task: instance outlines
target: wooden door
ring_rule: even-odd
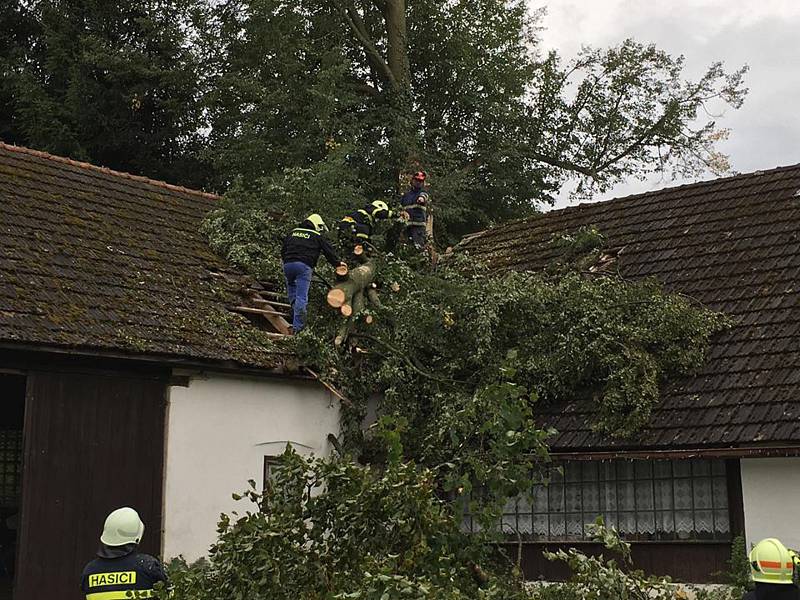
[[[103,522],[109,511],[122,506],[130,506],[139,511],[146,528],[141,548],[145,552],[158,555],[161,544],[161,527],[166,385],[163,377],[128,374],[121,372],[61,372],[40,370],[29,372],[26,403],[23,490],[15,600],[80,599],[79,580],[84,565],[95,556]]]

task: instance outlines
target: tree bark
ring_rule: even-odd
[[[335,337],[334,343],[338,348],[348,339],[359,315],[365,310],[367,298],[374,298],[378,303],[376,290],[372,287],[372,283],[375,277],[375,262],[368,259],[365,263],[349,271],[346,279],[337,282],[335,286],[328,292],[327,301],[330,306],[337,309],[345,318]]]
[[[387,64],[393,75],[397,86],[402,89],[408,89],[410,85],[410,68],[408,54],[407,23],[406,16],[406,0],[383,0],[376,3],[384,18],[387,37]]]
[[[354,296],[358,293],[363,294],[364,290],[372,283],[375,277],[375,262],[369,261],[354,269],[350,270],[347,279],[336,283],[332,289],[328,292],[327,299],[328,304],[334,308],[340,308],[344,305],[348,304],[353,305]]]

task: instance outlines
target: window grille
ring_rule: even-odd
[[[601,515],[606,524],[615,528],[628,540],[731,540],[727,480],[724,460],[692,460],[575,461],[562,464],[562,472],[553,471],[549,485],[535,485],[531,497],[512,498],[506,505],[501,523],[503,531],[528,539],[546,541],[578,541],[590,539],[587,526]],[[479,525],[467,513],[464,524],[468,530],[476,531]]]
[[[0,507],[7,508],[14,508],[18,506],[21,493],[22,461],[22,431],[16,430],[0,430]]]

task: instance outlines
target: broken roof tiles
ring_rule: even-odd
[[[103,353],[165,357],[254,368],[273,368],[282,365],[287,357],[244,317],[230,312],[228,306],[240,303],[245,279],[216,277],[213,273],[233,271],[212,252],[199,230],[204,217],[216,206],[216,196],[35,151],[0,143],[0,343]]]

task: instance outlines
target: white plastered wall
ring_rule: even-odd
[[[748,548],[762,539],[770,537],[779,538],[787,547],[800,548],[800,521],[796,517],[795,507],[800,506],[800,458],[755,458],[741,460],[741,471],[745,524],[746,542]]]
[[[231,493],[245,491],[249,478],[262,485],[264,456],[281,454],[289,441],[298,453],[324,456],[330,453],[328,433],[339,433],[339,403],[320,384],[302,381],[210,375],[192,378],[188,387],[170,387],[165,478],[163,556],[168,559],[182,554],[190,562],[205,555],[215,538],[219,513],[251,509],[251,505],[234,501]]]

